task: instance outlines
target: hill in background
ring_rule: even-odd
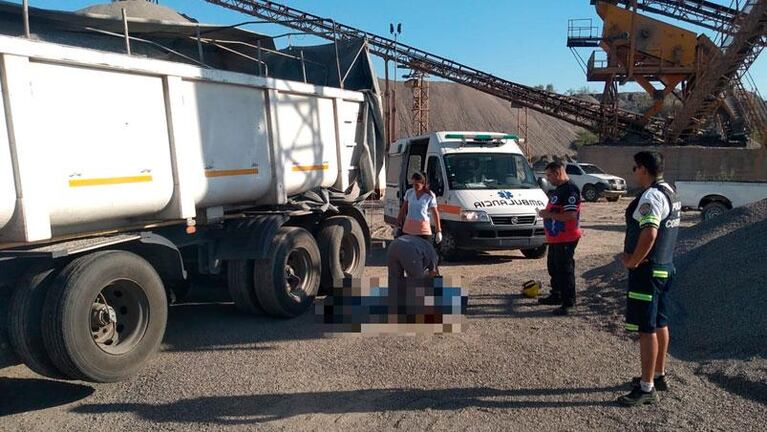
[[[517,109],[512,108],[509,102],[491,95],[486,94],[460,84],[448,82],[430,82],[430,127],[432,131],[444,130],[518,133],[517,126]],[[533,156],[547,154],[563,155],[567,154],[571,155],[575,154],[573,143],[584,129],[546,115],[528,109],[528,140]],[[401,82],[390,82],[390,87],[396,91],[396,135],[394,139],[415,135],[412,124],[412,91]],[[381,79],[380,84],[383,93],[384,83]]]

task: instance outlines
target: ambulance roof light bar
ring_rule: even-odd
[[[451,134],[445,134],[445,139],[460,139],[466,141],[466,140],[479,141],[505,140],[506,139],[519,140],[518,136],[511,134],[498,135],[480,134]]]

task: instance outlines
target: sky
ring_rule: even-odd
[[[282,4],[323,17],[330,17],[341,23],[383,36],[389,35],[389,23],[402,23],[402,33],[398,39],[407,44],[509,80],[527,85],[552,84],[558,92],[586,87],[600,93],[603,85],[597,82],[587,82],[585,74],[566,44],[568,19],[592,18],[595,26],[601,27],[601,22],[589,0],[380,0],[376,2],[361,0],[283,0]],[[206,23],[228,25],[255,19],[200,0],[159,0],[161,5],[177,10]],[[30,6],[49,9],[72,10],[103,2],[88,0],[30,0]],[[767,56],[762,55],[752,67],[750,72],[763,96],[767,94]],[[286,33],[285,28],[269,24],[259,24],[246,27],[250,30],[271,35]],[[311,37],[291,37],[290,41],[284,38],[277,41],[277,46],[325,43]],[[592,49],[579,49],[581,58],[588,59]],[[676,24],[703,34],[703,29],[680,23]],[[379,75],[383,78],[383,62],[375,60]],[[634,91],[639,87],[629,84],[620,91]],[[714,0],[719,3],[729,5],[729,0]]]

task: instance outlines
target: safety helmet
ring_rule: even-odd
[[[534,298],[538,297],[540,292],[541,286],[541,281],[529,280],[523,284],[522,289],[522,293],[524,297],[530,298]]]

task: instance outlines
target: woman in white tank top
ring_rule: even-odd
[[[400,228],[404,234],[416,235],[421,236],[429,240],[432,238],[432,231],[431,226],[433,220],[436,230],[434,238],[437,243],[441,242],[442,238],[440,218],[437,206],[436,196],[427,188],[425,176],[417,172],[412,174],[411,179],[412,188],[408,189],[405,194],[403,203],[400,209],[397,220]]]

